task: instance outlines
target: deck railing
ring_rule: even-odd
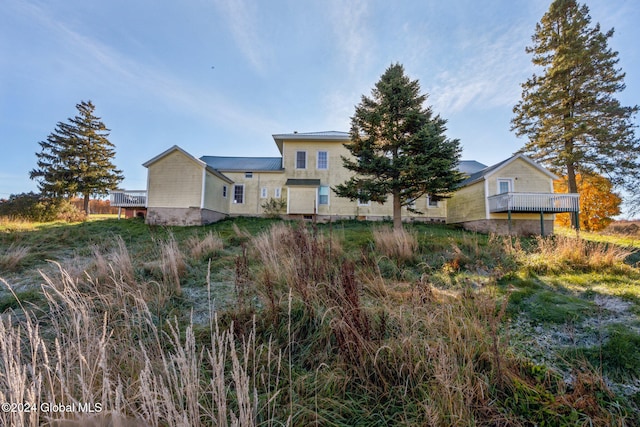
[[[146,207],[147,196],[147,192],[143,190],[138,191],[124,190],[116,190],[110,192],[110,205],[116,207]]]
[[[490,212],[543,212],[548,213],[571,212],[579,212],[579,194],[543,193],[517,193],[509,192],[488,197]]]

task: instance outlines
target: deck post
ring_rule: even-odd
[[[122,207],[120,207],[122,206],[118,207],[118,220],[122,219],[121,218],[121,213]]]
[[[511,213],[511,209],[509,209],[508,212],[508,233],[510,237],[512,234],[512,222]]]
[[[541,232],[541,236],[545,237],[544,236],[544,212],[541,208],[540,214],[540,218]]]

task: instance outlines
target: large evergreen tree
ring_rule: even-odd
[[[123,179],[122,171],[117,169],[112,162],[115,155],[114,145],[108,139],[109,131],[99,117],[94,116],[95,107],[90,100],[76,105],[79,114],[73,118],[69,118],[67,123],[59,122],[54,131],[48,136],[46,141],[39,142],[42,152],[36,153],[37,159],[37,169],[30,171],[30,178],[38,181],[40,191],[45,195],[51,197],[68,197],[80,195],[84,198],[84,211],[89,214],[89,196],[106,195],[109,189],[114,189]]]
[[[444,136],[446,120],[434,115],[430,107],[423,106],[428,96],[420,93],[420,86],[417,80],[412,81],[406,76],[402,65],[394,64],[387,69],[373,89],[371,97],[363,96],[351,119],[350,142],[344,145],[354,157],[343,159],[344,166],[356,174],[348,180],[333,189],[338,196],[356,200],[383,203],[392,195],[394,228],[402,229],[401,209],[404,205],[414,212],[412,205],[417,198],[426,194],[439,197],[447,197],[463,179],[457,170],[461,149],[458,140],[451,140]]]
[[[512,120],[512,128],[518,136],[526,136],[529,140],[521,151],[540,161],[559,175],[567,177],[569,193],[578,192],[576,175],[580,173],[587,175],[595,173],[608,177],[615,185],[621,185],[640,172],[639,153],[640,143],[636,137],[633,119],[639,106],[623,107],[613,95],[625,89],[623,80],[625,75],[618,66],[618,53],[608,48],[607,41],[613,34],[613,29],[602,34],[599,24],[590,27],[591,18],[587,6],[578,4],[575,0],[555,0],[536,27],[535,33],[532,37],[533,45],[525,50],[533,55],[532,60],[536,66],[542,67],[542,75],[534,75],[523,84],[522,100],[514,107],[515,116]]]

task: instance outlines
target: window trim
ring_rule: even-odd
[[[427,208],[434,209],[440,207],[439,204],[440,201],[439,198],[431,196],[432,195],[427,195]],[[434,205],[430,204],[432,203],[433,200],[435,203]]]
[[[326,150],[318,150],[316,154],[317,154],[316,159],[316,169],[319,170],[329,170],[329,152]],[[325,167],[323,168],[320,167],[320,153],[325,153]]]
[[[245,185],[243,184],[234,184],[234,188],[233,201],[234,204],[244,204],[245,196]],[[236,190],[239,188],[243,189],[242,190],[242,201],[238,202],[236,196],[237,195]]]
[[[331,205],[330,204],[330,186],[328,185],[323,185],[319,186],[317,191],[318,205],[327,206]],[[321,188],[326,188],[327,190],[326,199],[326,203],[321,203],[321,199],[322,195],[320,193]]]
[[[305,150],[296,150],[295,165],[295,169],[302,170],[308,169],[307,168],[307,151]],[[304,155],[304,165],[303,167],[299,167],[299,162],[298,164],[299,158],[298,159],[299,153],[303,153]]]
[[[228,190],[227,185],[223,185],[222,188],[222,194],[223,198],[225,198],[226,199],[228,194]]]
[[[508,186],[508,190],[507,193],[513,192],[513,178],[497,178],[496,181],[497,189],[497,193],[495,194],[506,194],[503,192],[501,192],[500,185],[501,187],[501,183],[506,182]]]
[[[245,174],[245,178],[250,179],[254,178],[253,177],[253,172],[251,171],[246,171]]]
[[[260,198],[264,199],[268,197],[268,188],[266,187],[261,187],[260,196]]]
[[[276,187],[274,190],[274,197],[278,199],[282,198],[281,187]]]

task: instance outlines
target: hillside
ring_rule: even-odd
[[[392,232],[387,225],[352,221],[318,224],[240,218],[202,227],[179,228],[150,227],[138,220],[102,220],[73,224],[0,223],[0,402],[36,402],[40,411],[7,411],[0,413],[0,425],[39,425],[62,419],[105,425],[110,421],[153,426],[242,425],[439,425],[637,425],[640,402],[640,275],[637,240],[585,235],[578,240],[569,231],[550,239],[518,239],[475,234],[441,225],[410,224],[402,234]],[[75,411],[53,411],[41,403],[62,403]],[[84,404],[99,405],[100,410],[89,414]]]

